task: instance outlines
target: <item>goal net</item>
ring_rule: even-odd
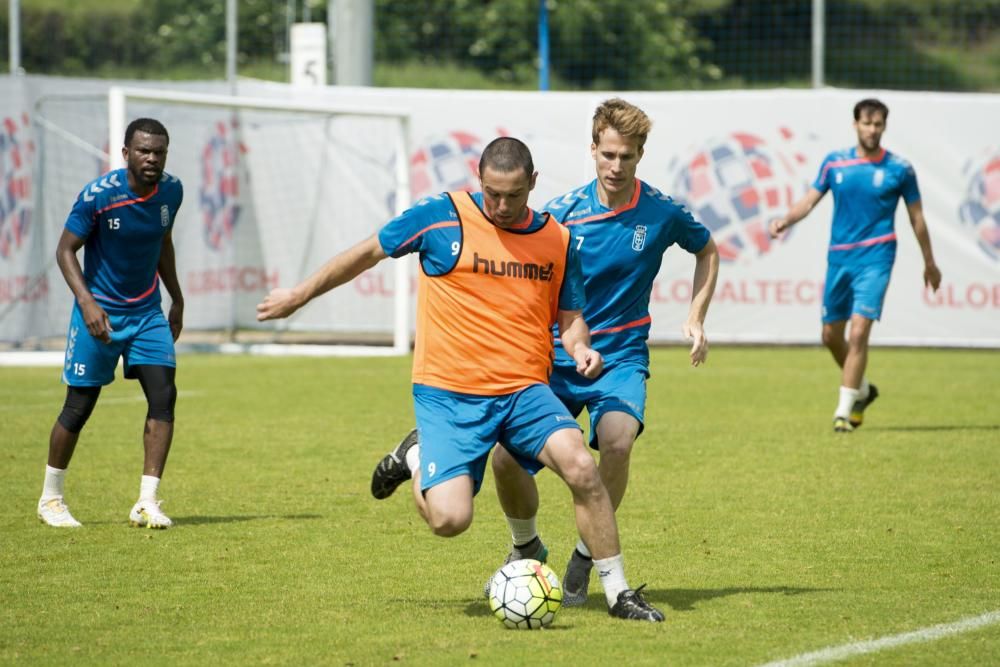
[[[123,164],[120,150],[128,121],[141,116],[158,118],[171,134],[166,171],[184,183],[184,199],[173,229],[178,273],[185,296],[185,342],[301,343],[306,342],[340,343],[340,353],[406,354],[410,344],[411,268],[406,258],[382,263],[347,284],[320,297],[285,321],[257,323],[255,306],[272,287],[290,287],[318,269],[327,259],[369,236],[409,205],[408,117],[405,112],[315,101],[296,101],[162,90],[114,87],[104,99],[48,97],[38,101],[34,120],[38,146],[37,204],[49,251],[35,259],[50,294],[42,314],[34,313],[34,334],[63,335],[71,299],[51,258],[65,217],[83,184]]]

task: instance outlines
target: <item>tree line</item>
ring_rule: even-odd
[[[561,88],[673,90],[733,85],[760,86],[808,82],[811,66],[811,3],[799,0],[548,0],[551,74]],[[89,76],[130,74],[147,78],[221,78],[225,61],[225,3],[218,0],[118,0],[115,4],[96,0],[21,0],[22,66],[30,73]],[[995,56],[1000,27],[1000,0],[827,0],[827,83],[845,86],[913,87],[914,78],[932,88],[957,90],[989,88],[991,82],[966,75],[964,60]],[[478,70],[495,81],[529,85],[538,78],[538,0],[375,0],[375,59],[380,64],[456,65]],[[239,64],[278,60],[287,49],[287,4],[273,0],[239,0],[238,52]],[[311,0],[312,21],[326,21],[326,0]],[[0,17],[1,58],[7,55],[7,16]],[[940,54],[942,46],[959,44],[958,54]]]

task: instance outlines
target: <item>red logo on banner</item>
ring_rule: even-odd
[[[714,138],[695,148],[685,157],[673,161],[670,167],[673,181],[670,194],[689,209],[697,220],[710,229],[717,244],[723,261],[732,261],[766,253],[773,247],[767,228],[771,219],[783,215],[808,186],[799,173],[806,161],[805,156],[792,147],[792,132],[782,127],[776,139],[770,141],[752,133],[736,131],[721,138]]]
[[[1000,147],[986,152],[977,159],[969,160],[962,172],[967,180],[965,196],[959,208],[959,216],[962,223],[973,231],[978,245],[988,256],[995,260],[1000,260]]]
[[[19,249],[26,240],[30,229],[33,205],[32,198],[32,165],[35,148],[29,131],[30,122],[27,114],[22,114],[20,120],[10,117],[3,118],[0,122],[0,257],[6,259]]]
[[[202,175],[199,197],[204,224],[203,229],[206,244],[214,250],[218,250],[231,239],[240,216],[239,189],[238,154],[245,154],[247,149],[234,135],[237,124],[234,119],[228,123],[220,122],[216,124],[215,132],[205,145],[202,152]]]

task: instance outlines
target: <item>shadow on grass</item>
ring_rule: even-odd
[[[922,426],[884,426],[864,427],[865,431],[906,432],[926,432],[949,431],[993,431],[1000,430],[1000,425],[926,425]]]
[[[320,514],[293,514],[291,515],[242,515],[220,516],[206,516],[200,515],[190,516],[172,517],[176,526],[180,526],[210,524],[229,523],[274,519],[289,520],[313,520],[323,518]]]
[[[668,589],[660,590],[647,588],[643,590],[643,594],[647,600],[653,603],[665,604],[675,611],[692,611],[697,603],[724,597],[741,595],[779,594],[789,596],[833,591],[838,589],[822,588],[802,588],[783,586],[773,587],[738,587],[715,589]]]
[[[693,611],[697,603],[724,597],[740,595],[778,594],[787,596],[828,592],[839,590],[831,588],[800,588],[784,586],[774,587],[739,587],[716,589],[667,589],[661,590],[644,588],[642,592],[647,601],[661,607],[666,606],[676,612]],[[484,599],[468,603],[464,611],[467,616],[484,617],[493,615]],[[595,595],[593,589],[588,600],[580,609],[588,609],[599,610],[606,615],[607,611],[603,594],[599,589]]]

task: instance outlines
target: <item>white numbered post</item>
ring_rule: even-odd
[[[327,82],[327,65],[326,26],[322,23],[296,23],[291,26],[290,53],[290,81],[293,86],[325,86]]]

